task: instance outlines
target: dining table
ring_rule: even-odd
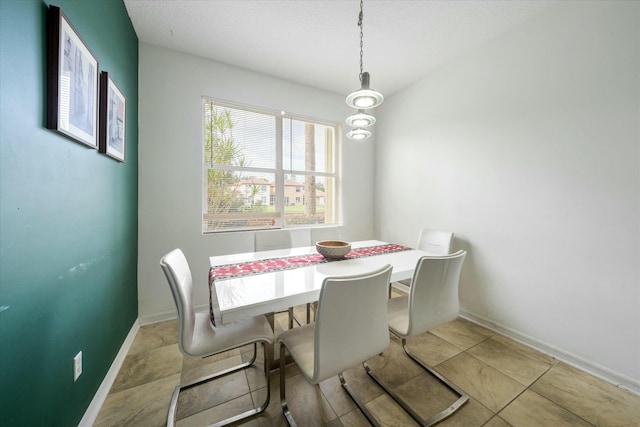
[[[351,241],[351,251],[342,259],[328,259],[317,253],[315,246],[299,247],[284,249],[233,254],[210,257],[210,275],[209,279],[210,303],[210,311],[214,324],[225,324],[247,317],[284,311],[291,307],[318,301],[323,281],[328,277],[357,275],[375,270],[387,264],[393,266],[391,282],[411,278],[417,262],[422,256],[436,256],[434,254],[400,245],[377,240]]]

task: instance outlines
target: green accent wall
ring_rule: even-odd
[[[50,3],[60,7],[99,61],[99,71],[108,71],[127,99],[126,118],[126,162],[122,163],[46,128],[46,15],[49,2],[30,0],[0,0],[0,424],[10,426],[74,426],[79,423],[137,317],[137,298],[138,50],[138,40],[122,0],[61,0]],[[73,356],[83,351],[83,372],[77,382],[73,382]]]

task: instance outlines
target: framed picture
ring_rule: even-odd
[[[118,87],[111,78],[108,72],[101,72],[100,89],[100,126],[99,151],[122,162],[126,161],[125,160],[126,135],[125,128],[126,99]]]
[[[47,44],[47,127],[56,131],[78,142],[85,144],[94,148],[98,148],[98,62],[96,58],[66,17],[58,7],[50,6],[48,11]]]

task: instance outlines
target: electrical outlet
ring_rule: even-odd
[[[74,364],[74,383],[82,373],[82,351],[81,351],[73,358]]]

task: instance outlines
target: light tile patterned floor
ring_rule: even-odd
[[[438,426],[486,427],[555,426],[640,426],[640,396],[616,387],[527,347],[463,319],[459,319],[407,341],[413,352],[470,395],[470,401]],[[165,426],[170,397],[177,384],[235,364],[250,354],[250,348],[242,352],[236,351],[199,360],[182,357],[177,345],[177,320],[142,326],[95,423],[95,427],[114,426]],[[266,381],[262,373],[262,363],[254,367],[181,394],[177,414],[179,427],[204,426],[257,405],[265,398]],[[291,411],[300,426],[368,426],[367,421],[341,387],[337,376],[314,386],[308,384],[294,364],[287,367],[287,394]],[[381,355],[370,360],[369,364],[425,417],[439,411],[451,402],[453,394],[426,375],[402,351],[399,340],[392,336],[391,347]],[[344,376],[383,426],[417,426],[415,422],[367,376],[361,365],[347,371]],[[237,425],[248,426],[287,426],[280,409],[278,369],[271,372],[271,402],[265,413]],[[276,334],[283,330],[286,318],[276,317]]]

